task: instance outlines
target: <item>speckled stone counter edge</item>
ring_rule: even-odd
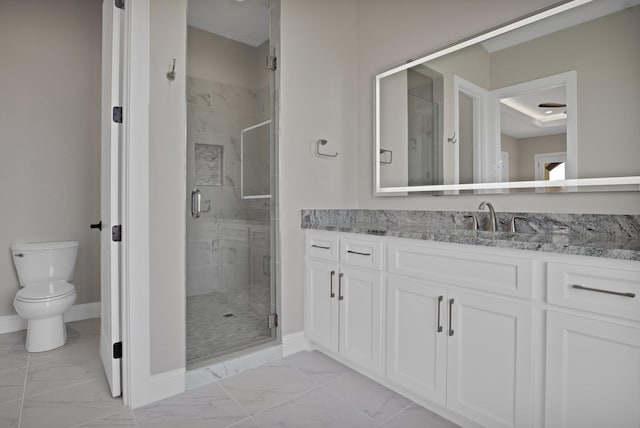
[[[469,220],[464,217],[472,212],[438,211],[353,210],[301,210],[301,226],[305,228],[424,240],[558,253],[640,261],[640,215],[566,214],[520,213],[496,213],[500,231],[505,231],[509,222],[514,215],[527,218],[518,222],[517,233],[498,232],[492,233],[482,231],[474,232],[469,230]],[[478,218],[481,230],[486,228],[488,213],[475,212]]]

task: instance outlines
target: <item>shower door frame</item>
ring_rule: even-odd
[[[271,338],[251,344],[211,357],[215,361],[224,360],[227,355],[236,354],[244,350],[267,345],[271,343],[278,344],[282,343],[281,325],[279,316],[281,307],[279,298],[280,294],[280,253],[279,212],[279,189],[278,185],[279,159],[279,110],[277,101],[280,85],[280,70],[277,60],[272,63],[273,68],[267,65],[269,72],[269,118],[254,126],[264,125],[266,122],[270,122],[270,171],[269,175],[270,185],[269,231],[270,281],[270,304],[269,319],[264,322],[274,322]],[[279,31],[274,33],[274,20],[278,21],[276,26],[279,30],[280,13],[280,0],[270,0],[270,16],[269,57],[278,59],[280,54],[279,37]],[[185,201],[193,202],[189,194],[195,187],[195,180],[193,186],[185,186]],[[194,363],[199,367],[206,363],[206,358],[201,362]],[[186,326],[186,291],[185,293],[185,330]],[[185,354],[185,362],[186,370],[189,370],[188,365]],[[185,184],[187,184],[187,172],[185,168]],[[185,292],[188,285],[185,277]],[[275,40],[279,42],[275,45],[273,44]],[[185,234],[185,249],[187,237]],[[266,63],[271,64],[268,58]],[[185,342],[188,337],[185,333]],[[274,8],[278,13],[273,13]],[[185,112],[185,117],[189,113]]]

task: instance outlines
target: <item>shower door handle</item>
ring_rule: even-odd
[[[192,191],[191,196],[191,213],[193,218],[196,219],[200,217],[201,213],[201,193],[199,189],[196,188]]]

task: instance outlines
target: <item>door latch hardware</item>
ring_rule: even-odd
[[[117,225],[112,227],[112,241],[115,242],[121,242],[122,238],[122,227],[121,225]]]
[[[115,106],[117,107],[113,107],[112,116],[114,124],[115,123],[123,123],[123,107],[119,106]]]
[[[122,342],[117,342],[113,344],[113,358],[116,359],[121,359],[122,357]]]

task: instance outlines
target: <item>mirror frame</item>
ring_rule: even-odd
[[[251,126],[241,130],[240,149],[240,165],[241,169],[240,174],[240,180],[241,198],[242,200],[263,199],[271,199],[271,191],[269,194],[255,195],[245,195],[244,182],[244,136],[246,132],[271,124],[271,119],[269,119]]]
[[[406,70],[429,61],[457,51],[555,15],[595,1],[596,0],[572,0],[549,8],[488,31],[479,35],[461,41],[449,46],[376,75],[374,99],[375,104],[374,121],[375,125],[374,134],[374,196],[405,196],[409,193],[420,192],[442,192],[439,194],[463,194],[458,191],[488,190],[506,193],[510,189],[531,189],[539,192],[550,187],[561,187],[565,189],[562,193],[574,191],[596,191],[595,186],[625,186],[629,188],[621,189],[616,188],[613,190],[629,190],[636,191],[640,190],[640,176],[593,178],[554,180],[476,183],[394,187],[380,187],[381,162],[380,149],[380,121],[381,117],[380,98],[381,80],[398,72]]]

